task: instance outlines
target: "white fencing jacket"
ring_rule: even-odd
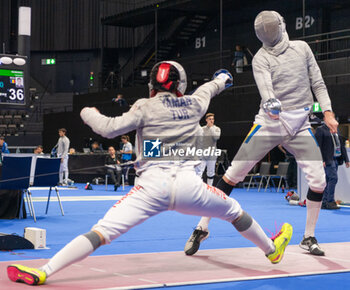
[[[147,99],[138,99],[129,111],[118,117],[111,118],[103,115],[93,108],[84,108],[81,112],[81,116],[84,122],[91,127],[94,132],[106,138],[113,138],[136,129],[136,136],[135,149],[137,158],[135,165],[139,172],[150,166],[173,166],[175,162],[180,163],[182,167],[186,165],[193,166],[199,165],[200,161],[196,160],[186,160],[186,158],[180,158],[176,161],[172,158],[162,156],[158,158],[144,158],[143,153],[144,140],[153,140],[158,138],[162,142],[162,146],[166,144],[175,149],[182,146],[180,145],[196,144],[196,134],[198,130],[198,123],[207,110],[211,99],[225,89],[225,80],[217,78],[199,87],[194,94],[178,97],[174,94],[166,92],[160,92],[155,97]]]
[[[261,96],[261,105],[270,98],[275,98],[281,101],[282,107],[281,121],[285,123],[291,122],[297,124],[290,124],[291,130],[286,129],[293,135],[307,122],[307,116],[313,103],[313,92],[323,111],[332,110],[331,103],[320,69],[310,48],[306,42],[302,41],[289,41],[288,34],[284,33],[281,41],[273,47],[269,47],[265,46],[261,47],[253,59],[252,65],[255,80]],[[259,115],[264,114],[263,110],[260,110]],[[301,114],[304,109],[305,114]],[[268,118],[266,113],[264,117]]]

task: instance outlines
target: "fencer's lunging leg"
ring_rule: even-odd
[[[229,197],[234,187],[234,185],[231,185],[226,182],[223,178],[221,178],[216,186],[216,188],[217,188],[221,190]],[[202,230],[200,231],[208,232],[208,228],[211,217],[202,217],[199,222],[196,228]]]
[[[267,255],[272,254],[275,250],[275,246],[272,240],[269,238],[267,236],[258,223],[247,213],[243,211],[242,215],[232,223],[237,230],[244,237],[252,242],[257,246]]]
[[[97,232],[91,231],[83,235],[78,236],[57,253],[54,257],[50,259],[48,263],[41,267],[40,270],[44,271],[48,277],[53,274],[70,265],[87,257],[99,247],[103,242],[103,236]]]

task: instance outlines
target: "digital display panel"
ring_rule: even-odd
[[[0,69],[0,104],[7,104],[20,105],[25,104],[24,85],[24,73],[22,70],[8,69]]]

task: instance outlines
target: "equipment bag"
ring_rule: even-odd
[[[22,237],[17,235],[11,234],[0,233],[0,250],[6,250],[25,249],[34,249],[34,245],[28,240]]]

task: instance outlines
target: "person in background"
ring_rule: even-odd
[[[57,145],[57,156],[61,159],[61,163],[59,173],[59,185],[67,185],[68,183],[68,173],[69,175],[68,168],[68,153],[70,142],[69,138],[66,136],[66,132],[67,132],[65,128],[58,129],[59,137]]]
[[[97,141],[94,141],[91,146],[91,153],[102,153],[103,151],[100,145]]]
[[[43,150],[43,146],[42,145],[38,145],[34,150],[34,154],[44,154]]]
[[[205,119],[207,124],[201,128],[202,130],[202,149],[204,150],[208,148],[217,148],[217,141],[220,137],[221,133],[221,129],[214,125],[215,117],[214,113],[206,113]],[[216,161],[216,157],[212,156],[204,157],[201,162],[200,169],[201,177],[206,167],[207,169],[207,185],[213,185],[215,174]]]
[[[5,139],[4,137],[0,137],[0,154],[5,153],[10,153],[10,151],[9,151],[7,143],[6,144]]]
[[[123,135],[121,138],[122,146],[122,150],[120,150],[120,152],[122,155],[121,159],[121,163],[125,163],[131,161],[132,157],[132,144],[128,141],[130,141],[130,139],[128,135]],[[125,181],[128,182],[129,182],[128,177],[128,171],[129,167],[127,166],[126,166],[122,168],[122,173],[125,177]]]
[[[285,154],[285,158],[286,162],[290,162],[289,163],[287,174],[287,179],[288,187],[291,188],[296,188],[297,186],[297,165],[295,157],[281,145],[278,145],[278,148]]]
[[[132,158],[132,144],[130,143],[130,139],[128,135],[123,135],[121,138],[122,146],[122,150],[120,150],[120,153],[122,153],[122,163],[124,163],[130,161]]]
[[[331,133],[329,127],[325,124],[317,128],[315,136],[319,145],[321,152],[326,176],[326,180],[327,184],[324,193],[322,201],[322,209],[328,209],[332,210],[339,209],[339,207],[335,201],[334,196],[335,192],[335,188],[338,181],[338,166],[343,164],[345,160],[346,168],[350,167],[349,159],[344,144],[338,134],[339,133]]]
[[[118,94],[116,98],[113,99],[113,102],[117,103],[120,107],[128,107],[128,104],[126,100],[124,99],[122,94]]]
[[[77,154],[76,153],[75,147],[74,149],[73,147],[69,149],[69,155]]]
[[[233,67],[236,69],[236,73],[243,73],[243,66],[247,64],[247,60],[244,52],[241,45],[236,45],[234,54],[234,58],[231,65]]]
[[[113,183],[114,183],[114,191],[118,191],[117,190],[120,185],[121,176],[121,172],[122,170],[120,166],[120,162],[117,157],[115,149],[112,145],[108,149],[108,155],[107,155],[105,160],[105,164],[107,168],[107,174],[109,174]]]

